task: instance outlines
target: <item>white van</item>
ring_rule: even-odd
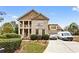
[[[60,31],[62,32],[58,32],[58,39],[60,39],[66,41],[72,41],[73,39],[73,37],[70,32],[66,31]]]

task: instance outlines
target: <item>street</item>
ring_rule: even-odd
[[[45,53],[79,53],[79,42],[72,41],[68,41],[56,40],[50,40],[48,46],[44,52]]]

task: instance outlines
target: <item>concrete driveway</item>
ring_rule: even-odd
[[[79,42],[72,41],[68,41],[56,40],[50,40],[48,46],[44,52],[45,53],[79,53]]]

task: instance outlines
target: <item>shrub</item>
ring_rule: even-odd
[[[21,36],[15,33],[4,33],[6,34],[2,34],[4,35],[8,38],[20,38]]]
[[[0,35],[0,38],[5,38],[3,39],[8,38],[4,35]]]
[[[33,34],[32,36],[31,34],[31,38],[30,36],[31,40],[48,40],[49,39],[49,35],[45,34],[46,35],[37,35]]]
[[[49,35],[45,34],[46,35],[42,35],[42,39],[47,40],[49,39]]]
[[[42,35],[37,35],[37,40],[42,40]]]
[[[33,34],[32,34],[30,38],[32,39],[30,40],[36,40],[37,39],[37,35]]]
[[[20,45],[22,40],[20,39],[18,39],[14,38],[17,40],[11,39],[7,39],[9,40],[4,39],[0,39],[0,47],[3,48],[4,48],[4,52],[9,53],[13,52],[20,47]]]

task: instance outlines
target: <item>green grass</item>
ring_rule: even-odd
[[[25,43],[26,44],[23,43],[22,47],[23,45],[23,51],[21,52],[26,53],[40,53],[44,52],[45,48],[46,50],[47,45],[45,46],[42,45],[35,42],[33,42],[29,43],[31,42],[27,43],[29,42]]]

